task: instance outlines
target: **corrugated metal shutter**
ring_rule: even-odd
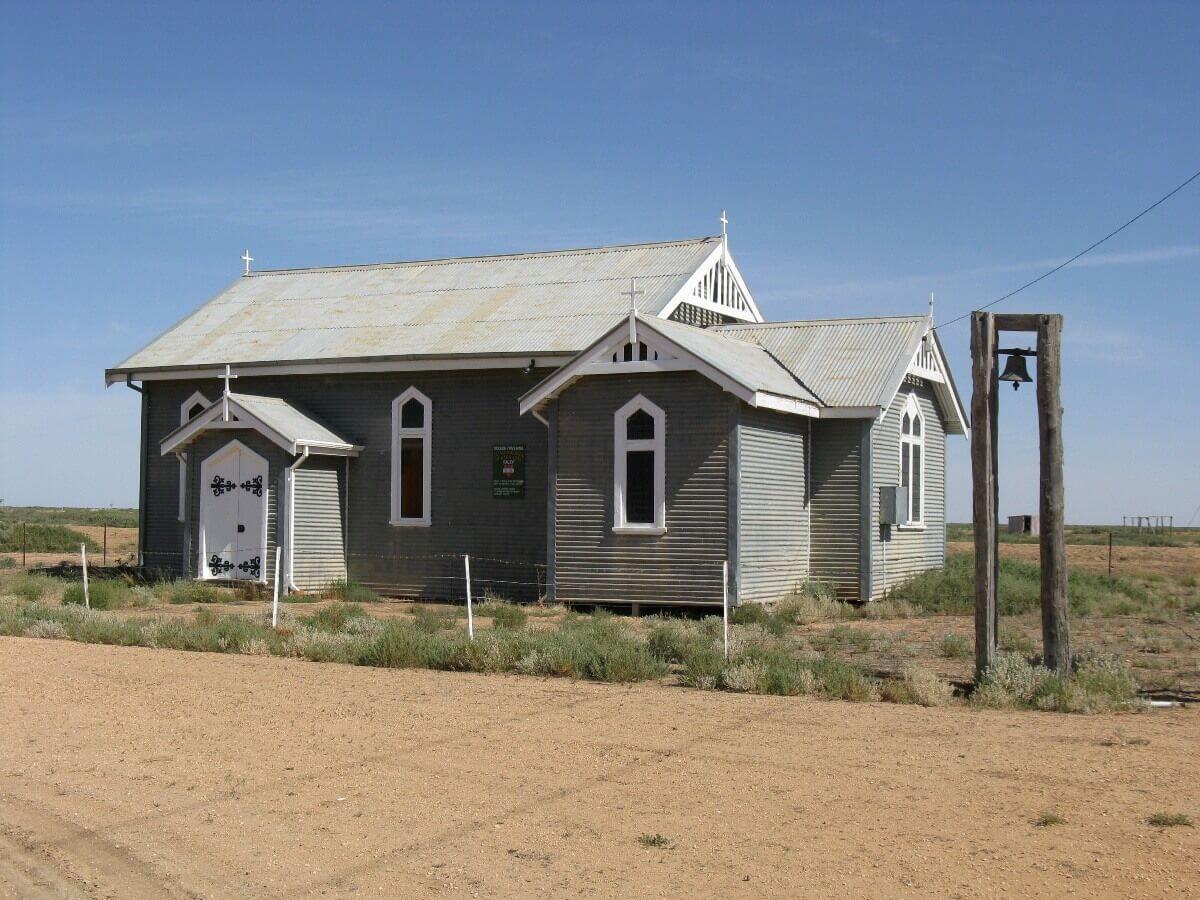
[[[746,407],[739,426],[738,473],[738,588],[741,601],[771,602],[796,591],[808,574],[809,509],[806,500],[805,473],[805,448],[809,419]]]
[[[296,586],[303,590],[318,590],[346,577],[342,497],[338,469],[345,464],[340,460],[311,460],[306,465],[296,470],[294,478],[294,509],[292,519],[294,529],[292,573]]]
[[[812,441],[811,534],[810,572],[812,577],[831,584],[840,600],[860,600],[861,526],[861,473],[863,426],[862,420],[842,420],[819,420],[813,423]]]

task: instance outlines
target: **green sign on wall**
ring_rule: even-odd
[[[493,498],[523,498],[525,493],[525,445],[495,445],[493,449]]]

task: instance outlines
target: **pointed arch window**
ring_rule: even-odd
[[[924,475],[926,462],[924,450],[924,426],[923,415],[915,396],[910,394],[906,402],[901,422],[900,449],[900,484],[908,493],[908,518],[904,524],[912,526],[923,526],[924,502]]]
[[[660,534],[665,532],[665,416],[664,411],[640,394],[614,413],[614,532]]]
[[[392,402],[391,524],[401,526],[429,526],[431,522],[431,453],[432,401],[413,386]]]
[[[210,403],[202,393],[196,391],[180,405],[180,426],[184,425],[208,407]],[[187,464],[184,458],[179,456],[179,478],[178,521],[185,521],[186,511],[187,471]]]

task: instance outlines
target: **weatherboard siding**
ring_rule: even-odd
[[[872,429],[871,566],[871,597],[879,598],[889,589],[919,573],[945,564],[945,470],[946,423],[931,387],[923,379],[917,385],[906,380],[883,418],[875,423]],[[883,541],[879,524],[879,487],[900,484],[900,429],[903,410],[909,394],[915,394],[924,420],[925,442],[923,456],[925,469],[924,528],[891,527],[891,540]]]
[[[345,496],[342,488],[346,463],[345,458],[310,456],[308,461],[294,472],[294,509],[288,518],[294,530],[292,572],[293,584],[302,591],[318,590],[346,577],[343,512]]]
[[[586,376],[565,391],[557,402],[557,451],[554,516],[555,594],[557,601],[571,603],[612,602],[719,604],[722,598],[722,566],[728,551],[728,463],[730,406],[726,396],[716,385],[694,372],[633,375]],[[665,410],[665,535],[613,534],[613,489],[614,412],[639,393]]]
[[[831,585],[839,599],[854,601],[861,599],[862,530],[862,468],[865,427],[863,419],[817,419],[812,423],[811,499],[810,576]]]
[[[284,398],[364,451],[350,462],[346,537],[348,576],[389,595],[460,599],[465,596],[462,555],[471,554],[473,583],[477,594],[487,590],[516,599],[535,599],[544,586],[547,530],[546,428],[532,416],[519,416],[518,398],[549,373],[543,368],[527,375],[518,369],[244,377],[235,380],[236,391]],[[178,520],[178,462],[159,453],[159,442],[179,425],[179,407],[196,389],[218,397],[220,382],[216,379],[147,382],[146,493],[146,564],[182,572],[184,527]],[[390,526],[391,402],[413,385],[432,400],[432,527]],[[492,446],[522,443],[526,448],[526,482],[524,499],[492,498]]]
[[[737,569],[738,596],[740,601],[767,602],[778,600],[796,590],[808,576],[809,509],[806,480],[806,448],[810,419],[745,406],[741,411],[738,429],[737,506],[738,510]]]

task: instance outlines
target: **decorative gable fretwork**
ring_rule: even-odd
[[[692,297],[702,302],[729,309],[741,314],[739,318],[750,312],[751,307],[732,273],[722,260],[718,260],[697,282],[692,289]]]
[[[927,333],[922,339],[909,366],[907,374],[915,377],[937,382],[946,382],[946,377],[943,371],[940,356],[936,349],[932,333]]]
[[[660,357],[658,351],[650,347],[643,341],[638,341],[636,345],[626,341],[623,347],[612,353],[611,363],[657,361]]]

